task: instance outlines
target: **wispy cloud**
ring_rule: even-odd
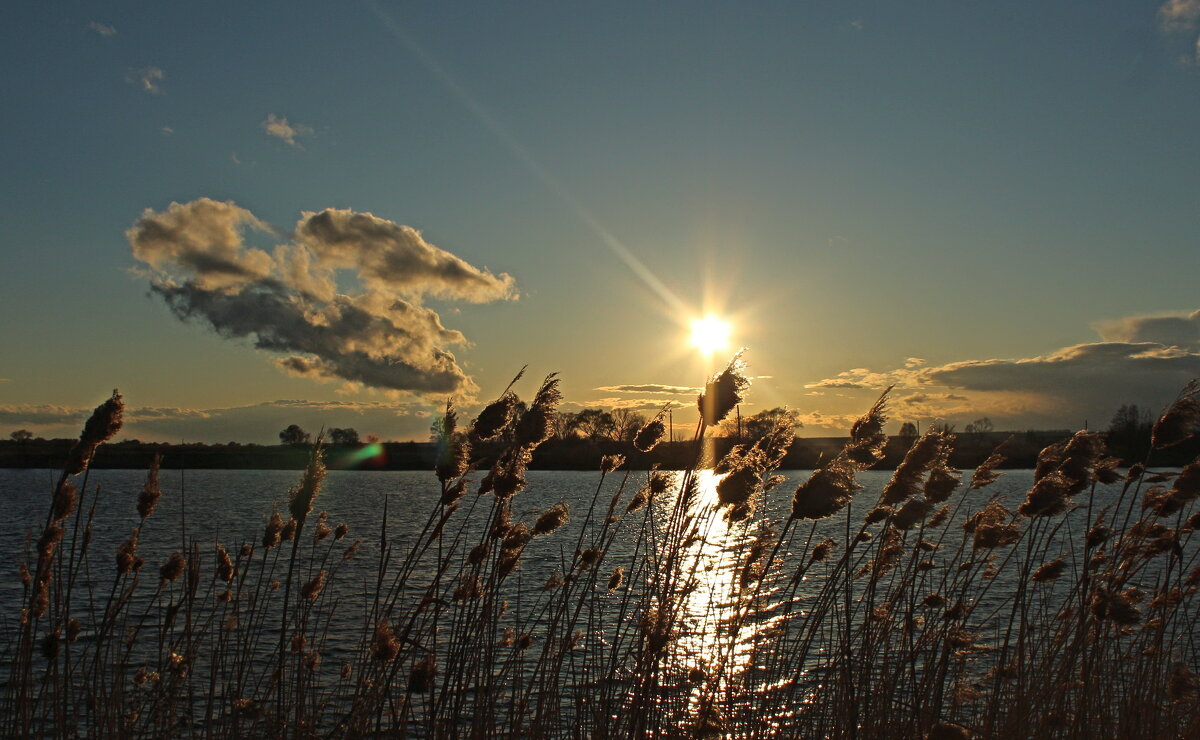
[[[161,83],[166,80],[166,74],[161,68],[153,66],[143,68],[130,70],[126,77],[126,82],[136,85],[145,92],[152,94],[158,94],[162,93]]]
[[[118,33],[114,26],[96,21],[93,21],[88,24],[88,28],[99,35],[107,38],[115,36]]]
[[[269,252],[246,244],[245,232],[277,233],[250,212],[232,203],[203,198],[156,212],[148,209],[126,234],[154,294],[160,296],[180,319],[202,321],[224,338],[252,338],[256,348],[281,356],[275,364],[290,374],[319,379],[339,379],[381,389],[469,397],[477,388],[446,347],[467,343],[461,332],[444,327],[437,312],[420,304],[425,296],[479,303],[517,298],[512,276],[479,268],[425,241],[417,230],[365,213],[333,209],[303,213],[288,241]],[[351,271],[360,289],[348,294],[338,290],[337,277],[340,271]]]
[[[314,432],[322,427],[353,427],[364,434],[375,433],[384,438],[422,436],[427,425],[428,412],[423,405],[408,403],[337,401],[279,400],[250,405],[214,408],[148,407],[127,407],[121,438],[130,439],[177,441],[181,439],[207,442],[248,441],[275,444],[279,430],[294,423]],[[45,404],[0,405],[0,423],[30,429],[40,436],[70,437],[78,434],[84,422],[92,412],[92,408]]]
[[[564,406],[574,406],[582,408],[616,408],[640,411],[657,411],[666,406],[673,408],[693,407],[693,403],[689,402],[685,403],[680,401],[649,398],[635,398],[607,397],[599,399],[585,401],[567,402]]]
[[[691,387],[648,383],[650,384],[632,384],[604,386],[593,389],[601,392],[614,393],[659,394],[668,394],[691,395],[698,393],[701,389],[697,387]]]
[[[1158,16],[1161,27],[1166,31],[1173,32],[1195,30],[1200,22],[1200,0],[1168,0],[1159,7]]]
[[[1195,64],[1200,63],[1200,39],[1194,36],[1200,24],[1200,0],[1168,0],[1159,7],[1158,16],[1160,27],[1165,33],[1175,36],[1187,35],[1193,37],[1193,42],[1190,47],[1187,54],[1183,56],[1182,62],[1186,64]]]
[[[266,134],[284,142],[289,146],[296,148],[302,148],[296,140],[300,137],[310,137],[314,135],[313,129],[305,124],[289,122],[285,116],[278,116],[271,112],[260,125]]]

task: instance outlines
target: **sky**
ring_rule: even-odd
[[[787,405],[805,422],[800,435],[838,435],[890,385],[892,423],[991,419],[997,429],[1104,427],[1122,403],[1157,412],[1200,370],[1200,0],[1158,2],[456,3],[296,1],[285,3],[22,3],[8,10],[0,36],[0,222],[0,427],[68,437],[115,387],[127,398],[127,439],[273,443],[283,426],[348,427],[386,439],[422,439],[449,397],[468,413],[495,396],[527,365],[517,393],[530,396],[546,373],[559,372],[568,409],[625,407],[651,412],[670,404],[681,429],[695,424],[695,390],[741,346],[753,381],[742,415]],[[709,355],[689,345],[690,323],[709,314],[730,324],[729,348]]]

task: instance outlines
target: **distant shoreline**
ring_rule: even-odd
[[[145,469],[158,453],[165,469],[301,470],[311,453],[308,445],[218,445],[127,442],[104,445],[97,452],[91,467],[107,469]],[[597,470],[603,455],[624,454],[627,469],[647,469],[655,465],[665,469],[684,469],[693,464],[698,451],[692,442],[664,442],[647,454],[636,451],[630,443],[606,439],[551,440],[542,445],[533,458],[530,470]],[[1071,436],[1065,429],[1018,432],[959,433],[951,464],[964,470],[976,467],[1007,439],[1005,469],[1034,468],[1040,449]],[[388,442],[371,444],[326,446],[326,463],[331,470],[433,470],[436,451],[434,443]],[[74,440],[0,441],[0,468],[61,468]],[[787,470],[810,470],[837,454],[846,441],[846,437],[805,437],[795,441],[780,467]],[[1188,463],[1200,453],[1200,440],[1156,453],[1153,463],[1158,466],[1178,466]],[[884,458],[875,469],[895,469],[911,442],[909,438],[891,437]],[[714,438],[710,448],[701,453],[710,465],[737,442],[731,438]],[[479,468],[488,468],[502,447],[493,443],[477,447],[474,456]]]

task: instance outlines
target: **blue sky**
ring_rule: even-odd
[[[716,364],[686,347],[687,322],[706,311],[728,318],[757,378],[746,412],[786,403],[804,414],[807,434],[834,434],[886,384],[897,384],[893,417],[965,422],[987,414],[1001,427],[1102,425],[1122,402],[1158,407],[1200,369],[1198,269],[1200,71],[1196,55],[1200,2],[1074,3],[402,3],[24,4],[10,10],[0,49],[5,116],[0,117],[0,211],[5,226],[0,277],[0,421],[64,434],[115,385],[144,413],[128,433],[146,437],[269,441],[281,423],[355,427],[391,438],[422,437],[446,393],[347,379],[346,351],[423,365],[452,352],[464,404],[493,396],[527,363],[531,380],[558,370],[572,404],[693,407],[689,392],[645,393],[621,386],[696,386]],[[154,265],[135,257],[127,232],[142,217],[205,198],[236,204],[272,230],[246,233],[246,243],[273,255],[306,214],[339,208],[419,230],[423,243],[491,276],[511,275],[513,290],[501,298],[411,286],[402,297],[465,339],[412,350],[401,336],[340,341],[325,351],[291,334],[287,350],[256,349],[271,325],[220,335],[202,309],[181,322],[151,285],[200,279],[158,242]],[[366,242],[337,264],[336,289],[378,309],[399,288],[363,284],[362,264],[381,248]],[[322,369],[298,376],[277,366],[286,357],[316,358]]]

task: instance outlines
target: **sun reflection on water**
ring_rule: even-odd
[[[755,530],[745,522],[730,524],[719,504],[716,486],[722,477],[709,470],[695,471],[696,493],[692,505],[697,524],[695,541],[687,544],[680,558],[680,568],[685,577],[678,629],[670,661],[679,675],[736,677],[750,668],[758,641],[776,624],[774,619],[746,619],[746,601],[751,598],[770,600],[773,593],[756,590],[756,580],[743,578],[747,554],[755,536]]]

